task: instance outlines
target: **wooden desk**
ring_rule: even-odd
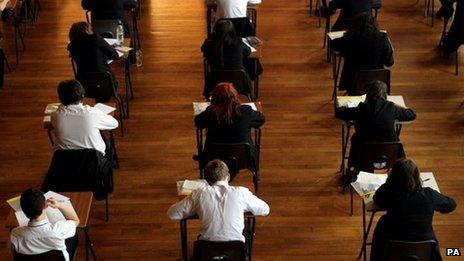
[[[381,211],[385,211],[385,209],[382,209],[376,205],[374,201],[373,202],[374,192],[369,197],[365,198],[361,198],[362,203],[363,235],[363,242],[358,257],[358,261],[362,256],[364,261],[366,261],[367,257],[366,252],[367,254],[367,245],[371,245],[373,242],[367,242],[370,231],[373,224],[373,220],[376,213]],[[420,173],[421,178],[423,181],[423,187],[429,187],[439,192],[440,192],[439,188],[433,173],[429,172]],[[371,215],[366,228],[366,215],[367,211],[371,213]]]
[[[188,234],[187,221],[190,220],[198,219],[198,215],[195,215],[190,217],[180,220],[180,235],[182,255],[182,259],[185,261],[189,261],[188,250]],[[251,256],[253,240],[254,235],[255,231],[256,217],[251,213],[246,212],[248,213],[243,214],[245,215],[245,230],[248,226],[248,228],[250,232],[249,238],[250,238],[249,242],[246,241],[245,243],[248,254],[248,260],[251,260]]]
[[[78,228],[82,229],[84,233],[85,238],[86,252],[86,260],[90,259],[89,258],[88,253],[89,249],[94,260],[96,260],[96,256],[93,248],[93,244],[90,238],[88,233],[89,221],[89,216],[93,198],[93,192],[61,192],[59,193],[69,198],[79,218],[80,222]],[[5,226],[7,228],[11,231],[14,228],[18,226],[18,223],[13,210],[10,209]]]

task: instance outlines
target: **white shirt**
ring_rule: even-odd
[[[213,186],[209,186],[193,191],[192,195],[173,205],[169,209],[167,213],[169,218],[173,220],[180,220],[198,214],[201,224],[200,239],[214,241],[226,241],[239,240],[244,242],[246,238],[242,235],[244,227],[244,212],[250,212],[254,215],[268,215],[270,210],[268,205],[263,201],[254,195],[246,187],[239,187],[229,186],[226,181],[218,181]]]
[[[260,4],[262,0],[217,0],[217,16],[220,18],[240,18],[247,17],[247,8],[248,4]]]
[[[10,240],[16,252],[27,255],[41,254],[53,250],[60,250],[62,251],[66,261],[69,261],[69,255],[66,250],[65,239],[75,236],[76,230],[76,225],[75,221],[69,220],[63,221],[59,221],[53,224],[52,224],[46,219],[39,221],[30,221],[27,226],[19,227],[15,228],[11,231]]]
[[[95,149],[105,154],[106,145],[101,135],[100,130],[106,130],[118,128],[118,121],[110,115],[107,115],[98,109],[87,105],[80,104],[70,105],[66,106],[62,105],[54,112],[51,115],[51,122],[54,128],[55,136],[55,150],[60,149]]]

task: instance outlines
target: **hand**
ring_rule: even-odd
[[[61,205],[57,200],[53,198],[48,198],[46,202],[47,206],[49,206],[53,208],[59,208]]]

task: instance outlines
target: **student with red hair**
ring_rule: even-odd
[[[232,83],[220,83],[216,85],[211,94],[211,105],[203,112],[195,117],[195,127],[203,129],[207,128],[207,135],[205,145],[205,150],[207,150],[210,143],[231,143],[248,142],[251,146],[253,143],[251,137],[251,128],[257,128],[264,124],[265,120],[264,116],[247,105],[242,105],[239,99],[238,94]],[[251,155],[255,155],[254,150]]]

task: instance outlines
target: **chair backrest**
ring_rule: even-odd
[[[376,69],[374,70],[359,70],[356,74],[355,78],[355,82],[356,86],[354,95],[363,95],[367,93],[366,87],[366,83],[367,84],[373,81],[378,80],[383,82],[386,83],[387,87],[387,94],[390,95],[390,79],[391,75],[390,70],[386,69]]]
[[[227,241],[221,242],[201,240],[194,241],[194,261],[222,261],[245,261],[245,244],[241,241]]]
[[[394,240],[390,240],[387,246],[386,253],[383,261],[411,261],[415,260],[420,261],[431,261],[436,260],[436,256],[437,252],[436,247],[436,240],[431,240],[415,242],[400,241]]]
[[[95,33],[105,38],[116,38],[117,36],[117,28],[119,24],[121,21],[117,19],[113,19],[103,20],[92,19],[92,28],[94,32]]]
[[[17,252],[13,250],[13,260],[16,261],[64,261],[65,259],[62,251],[58,250],[51,250],[47,252],[39,254],[33,255],[26,255],[18,253]]]
[[[389,170],[394,162],[398,159],[404,156],[404,152],[402,143],[398,141],[399,142],[369,142],[361,144],[360,155],[360,161],[359,170],[364,171],[373,172],[373,170]]]
[[[77,150],[56,150],[53,155],[47,175],[44,180],[41,188],[44,192],[50,190],[59,192],[66,191],[93,191],[97,199],[104,198],[107,194],[113,191],[112,169],[111,162],[107,160],[103,154],[93,149],[81,149]]]
[[[86,97],[94,98],[100,102],[106,102],[112,97],[116,97],[117,95],[116,86],[113,80],[111,73],[107,71],[108,72],[92,72],[78,73],[75,78],[82,84],[86,92]]]
[[[211,92],[215,86],[219,83],[224,82],[229,82],[233,83],[235,87],[240,94],[251,95],[251,84],[247,74],[244,70],[212,70],[209,74],[208,79],[209,77],[209,82],[207,88],[208,89],[207,93]]]
[[[206,159],[204,166],[208,162],[215,159],[219,159],[223,161],[227,164],[232,179],[240,170],[253,168],[253,161],[251,155],[251,147],[249,143],[213,143],[208,145]]]

